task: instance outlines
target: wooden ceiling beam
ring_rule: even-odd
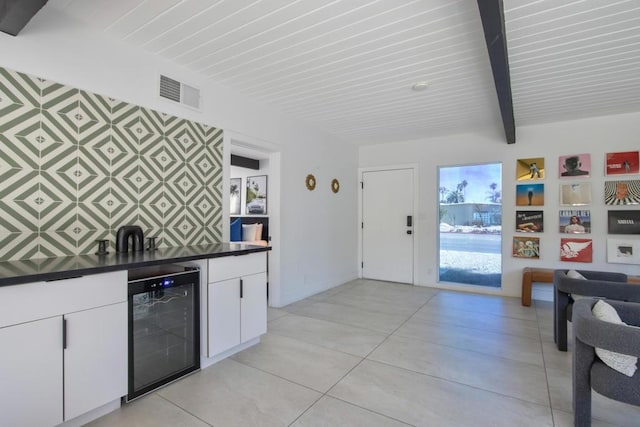
[[[503,0],[477,0],[483,26],[485,38],[490,60],[507,143],[512,144],[516,142],[516,134],[510,78],[506,37],[504,19],[503,4]]]
[[[21,31],[35,14],[46,4],[48,0],[0,0],[0,31],[15,36]]]

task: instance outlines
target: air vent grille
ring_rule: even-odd
[[[181,86],[180,82],[165,76],[161,75],[160,78],[160,96],[174,101],[176,102],[180,102]]]
[[[193,108],[200,109],[200,91],[193,87],[189,86],[185,84],[182,84],[181,99],[182,103]]]

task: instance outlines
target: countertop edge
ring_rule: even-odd
[[[0,273],[0,287],[25,284],[35,282],[62,280],[89,275],[119,271],[170,263],[235,256],[240,256],[255,253],[271,251],[271,247],[244,245],[247,247],[212,251],[208,245],[209,250],[204,250],[199,253],[161,257],[154,257],[155,253],[142,252],[113,255],[108,258],[109,263],[97,265],[101,262],[106,262],[98,256],[86,256],[66,257],[70,265],[75,260],[82,260],[90,263],[93,259],[96,264],[79,267],[65,268],[51,268],[46,271],[28,272],[26,266],[30,261],[8,261],[0,263],[0,267],[4,267],[5,274]],[[55,259],[43,259],[53,263]],[[11,271],[14,275],[6,274],[6,271]],[[24,264],[21,272],[20,263]],[[64,262],[59,263],[64,266]]]

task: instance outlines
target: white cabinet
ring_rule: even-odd
[[[53,426],[63,422],[62,395],[63,391],[62,317],[54,317],[0,329],[0,425],[18,427]]]
[[[66,347],[64,351],[64,414],[67,421],[127,394],[127,303],[119,303],[65,315],[66,331]]]
[[[49,282],[39,282],[0,288],[0,401],[0,425],[23,426],[53,426],[113,401],[127,393],[127,277],[124,271]]]
[[[255,253],[249,255],[220,258],[209,260],[208,309],[208,356],[212,357],[260,336],[266,332],[267,319],[266,272],[266,253]]]

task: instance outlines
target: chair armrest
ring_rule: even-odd
[[[599,299],[580,299],[574,303],[573,312],[573,325],[575,337],[581,341],[591,346],[633,356],[640,357],[640,328],[634,326],[615,324],[603,321],[596,318],[591,311],[593,306]],[[640,317],[640,304],[636,303],[629,303],[613,301],[606,301],[615,308],[621,316],[622,320],[626,322],[624,315],[628,317],[632,312],[634,319]]]
[[[570,294],[575,294],[587,296],[597,296],[615,300],[619,300],[635,302],[640,302],[640,286],[614,281],[573,279],[557,273],[554,277],[554,285],[557,290]]]
[[[595,280],[613,282],[627,282],[628,278],[626,274],[622,273],[610,272],[595,271],[583,270],[576,270],[582,275],[589,280]]]

